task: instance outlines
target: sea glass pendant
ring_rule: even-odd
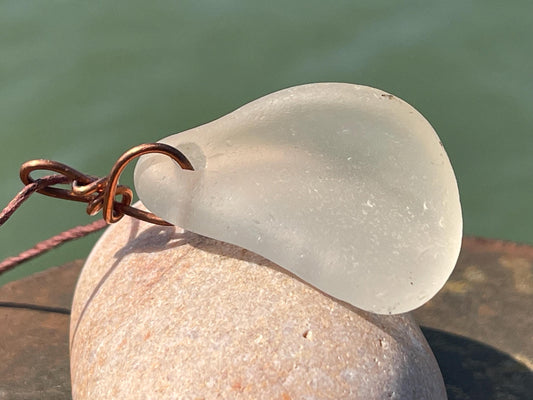
[[[329,295],[365,310],[382,314],[395,314],[409,311],[423,305],[442,287],[454,268],[461,244],[462,220],[457,183],[447,155],[433,128],[413,107],[395,96],[374,88],[344,83],[320,83],[293,87],[260,98],[215,121],[166,138],[162,142],[176,147],[186,155],[194,166],[194,171],[183,170],[167,157],[157,154],[143,156],[135,168],[135,186],[140,199],[151,212],[187,230],[246,248],[267,258]]]

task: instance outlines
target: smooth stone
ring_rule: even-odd
[[[446,399],[445,387],[436,361],[420,329],[409,314],[388,316],[368,313],[326,295],[261,257],[241,248],[171,227],[155,226],[126,217],[106,231],[87,260],[78,282],[73,301],[70,331],[71,370],[73,399],[282,399]]]

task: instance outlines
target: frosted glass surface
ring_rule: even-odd
[[[185,229],[246,248],[267,258],[332,296],[365,310],[383,314],[407,312],[424,304],[442,287],[454,268],[460,248],[462,233],[462,219],[456,179],[444,149],[432,127],[415,109],[400,99],[377,89],[350,84],[322,83],[299,86],[280,91],[258,99],[215,121],[166,138],[160,141],[179,148],[191,161],[196,171],[184,171],[167,157],[158,154],[143,156],[135,169],[135,186],[141,201],[155,214]]]

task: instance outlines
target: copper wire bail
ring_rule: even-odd
[[[25,186],[36,181],[31,176],[31,172],[38,170],[52,171],[66,177],[71,187],[67,189],[48,187],[38,190],[38,192],[48,196],[87,203],[87,213],[93,215],[103,209],[103,219],[108,223],[114,223],[118,221],[125,215],[158,225],[172,225],[151,213],[131,206],[131,202],[133,198],[133,193],[131,189],[118,183],[121,174],[127,165],[134,159],[140,156],[151,153],[158,153],[166,155],[173,159],[184,170],[194,170],[190,162],[177,148],[161,143],[148,143],[136,146],[127,151],[116,161],[107,177],[100,178],[84,174],[64,164],[49,160],[32,160],[23,164],[20,169],[20,177]],[[117,202],[115,198],[120,195],[121,199]]]

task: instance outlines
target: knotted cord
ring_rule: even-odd
[[[83,237],[93,232],[99,231],[111,223],[117,222],[125,215],[160,225],[172,225],[153,214],[130,206],[133,196],[131,189],[118,183],[120,175],[129,162],[135,158],[148,153],[158,153],[166,155],[173,159],[182,169],[193,170],[191,163],[180,151],[173,147],[162,143],[149,143],[136,146],[124,153],[113,166],[108,176],[100,178],[84,174],[64,164],[49,160],[34,160],[24,163],[20,170],[20,177],[25,186],[0,213],[0,225],[1,227],[31,195],[36,192],[53,197],[87,203],[87,214],[94,215],[103,209],[103,219],[81,226],[70,229],[41,242],[16,256],[7,258],[0,263],[0,275],[20,264],[46,252],[66,242]],[[52,171],[58,173],[34,180],[31,176],[31,172],[38,170]],[[57,185],[71,185],[67,189],[55,187]],[[117,196],[121,197],[120,201],[115,200]]]

